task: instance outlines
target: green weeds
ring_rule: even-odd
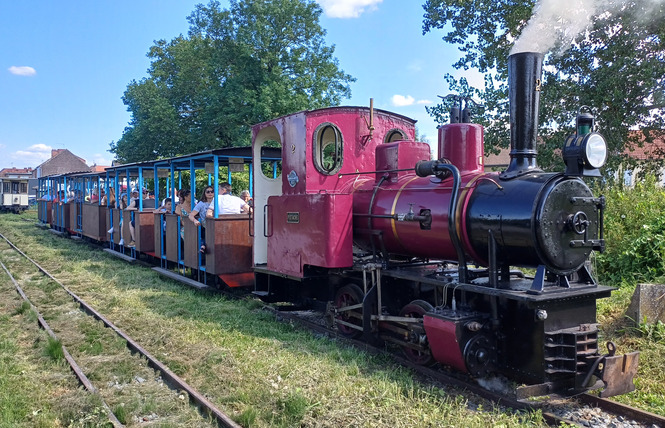
[[[59,339],[55,339],[49,336],[45,348],[45,354],[55,361],[60,361],[64,359],[64,352],[61,341]]]

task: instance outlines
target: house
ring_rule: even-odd
[[[4,168],[0,170],[0,178],[31,178],[33,175],[33,168],[16,168],[12,167],[10,168]]]
[[[36,167],[33,173],[33,178],[38,178],[48,176],[57,175],[75,172],[90,172],[91,170],[86,163],[85,160],[75,155],[66,149],[55,149],[51,151],[51,158]]]
[[[665,187],[665,165],[662,164],[665,159],[665,135],[655,137],[652,143],[642,145],[629,143],[624,150],[624,154],[638,161],[653,161],[660,162],[660,185]],[[640,169],[639,167],[634,170],[631,168],[627,167],[618,172],[618,177],[622,176],[624,185],[631,186],[635,185],[636,176]],[[632,131],[634,136],[641,131]],[[642,141],[645,139],[642,136]]]

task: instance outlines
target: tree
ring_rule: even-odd
[[[250,125],[302,110],[338,105],[342,99],[350,96],[350,83],[356,80],[341,70],[334,54],[334,47],[324,44],[325,30],[318,24],[322,9],[312,0],[231,0],[229,9],[222,10],[219,2],[213,0],[207,5],[198,5],[188,19],[190,27],[187,37],[181,35],[169,42],[160,39],[151,47],[148,56],[152,60],[147,77],[138,82],[131,81],[122,99],[133,116],[118,143],[111,143],[111,150],[122,163],[180,155],[203,150],[249,144]]]
[[[459,69],[475,68],[485,74],[485,88],[471,88],[464,79],[456,80],[447,75],[451,88],[465,95],[480,97],[485,107],[479,122],[486,126],[486,144],[494,154],[501,148],[509,146],[508,117],[507,58],[515,40],[536,43],[525,49],[530,51],[539,44],[549,50],[545,58],[539,117],[539,165],[544,168],[562,168],[562,162],[558,153],[566,137],[574,132],[574,121],[578,108],[583,105],[592,107],[596,118],[597,129],[608,139],[609,157],[606,171],[612,173],[622,164],[635,163],[625,153],[625,148],[654,142],[654,138],[662,138],[665,121],[665,10],[662,0],[643,1],[635,0],[604,0],[604,9],[580,9],[593,2],[576,2],[572,9],[569,2],[545,1],[538,5],[531,22],[537,24],[535,32],[527,33],[535,2],[523,0],[473,0],[461,2],[454,0],[426,0],[423,33],[436,28],[449,30],[442,40],[457,45],[464,56],[453,66]],[[447,104],[443,103],[427,111],[442,122]],[[551,44],[547,46],[535,40],[539,33]],[[593,16],[588,23],[576,20]],[[552,10],[556,5],[569,10]],[[580,33],[569,32],[576,25]],[[647,163],[643,167],[653,167],[655,163]],[[518,40],[520,34],[527,36]]]

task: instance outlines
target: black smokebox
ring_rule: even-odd
[[[521,175],[532,170],[538,169],[536,160],[537,152],[536,146],[540,92],[541,86],[542,65],[544,54],[533,52],[523,52],[508,56],[510,115],[511,146],[510,157],[510,164],[500,177],[508,179]]]

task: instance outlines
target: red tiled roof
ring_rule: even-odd
[[[642,146],[638,143],[627,143],[623,153],[635,159],[642,160],[648,160],[661,159],[665,158],[665,132],[659,132],[655,134],[652,143],[644,143],[646,138],[641,131],[631,131],[631,137],[639,139],[642,144]]]
[[[16,168],[12,167],[10,168],[3,168],[0,172],[0,177],[5,177],[11,174],[32,174],[33,171],[31,167],[25,168]]]

